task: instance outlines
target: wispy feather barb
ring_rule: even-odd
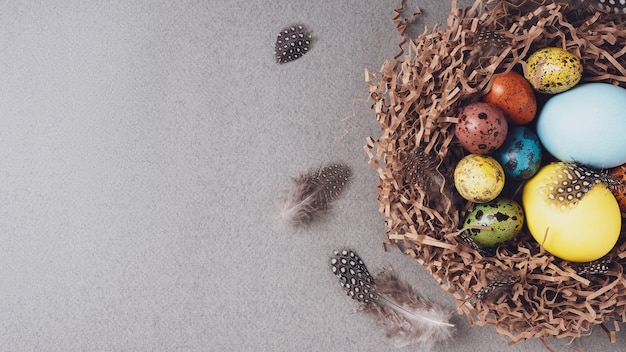
[[[292,179],[292,186],[286,200],[284,208],[278,216],[296,227],[308,225],[316,221],[324,215],[330,208],[331,203],[340,197],[351,179],[351,170],[349,166],[342,164],[333,164],[301,175]]]
[[[374,279],[369,273],[363,261],[351,250],[337,251],[331,260],[332,270],[339,279],[347,294],[361,303],[361,311],[372,317],[376,322],[382,326],[387,336],[393,339],[398,347],[414,344],[420,345],[423,350],[429,350],[438,342],[446,341],[452,337],[454,325],[449,322],[451,312],[444,309],[418,295],[409,284],[402,280],[391,269],[383,269]]]

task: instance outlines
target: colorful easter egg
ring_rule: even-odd
[[[476,102],[462,107],[457,116],[459,120],[455,127],[455,135],[462,146],[471,153],[478,154],[487,154],[492,152],[502,145],[506,137],[508,129],[508,124],[501,109],[488,103],[482,102]]]

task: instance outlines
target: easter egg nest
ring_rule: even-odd
[[[613,342],[620,322],[626,322],[626,229],[623,225],[618,243],[607,256],[595,262],[581,264],[564,261],[549,254],[524,229],[514,240],[504,243],[489,254],[460,237],[463,218],[473,208],[470,202],[455,200],[450,172],[466,153],[453,137],[457,111],[461,106],[479,100],[490,88],[491,78],[496,74],[514,70],[524,73],[524,59],[535,50],[546,47],[561,47],[580,57],[584,68],[582,82],[604,82],[626,87],[626,16],[584,8],[572,9],[558,1],[476,1],[472,6],[460,10],[454,0],[446,25],[427,29],[414,39],[407,36],[407,26],[420,11],[405,17],[404,0],[392,19],[401,37],[399,55],[385,62],[378,73],[365,72],[374,110],[382,132],[379,138],[368,138],[366,148],[370,164],[379,174],[378,198],[385,220],[387,240],[385,245],[395,245],[425,267],[445,290],[455,296],[458,312],[467,316],[471,324],[492,325],[499,334],[510,338],[511,344],[530,338],[578,338],[599,324]],[[520,185],[507,185],[502,194],[518,197]]]

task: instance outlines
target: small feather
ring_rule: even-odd
[[[465,234],[465,232],[463,232],[458,235],[458,237],[462,240],[469,246],[473,249],[477,251],[484,257],[490,257],[495,255],[496,253],[496,248],[490,247],[482,247],[478,245],[475,241]]]
[[[608,13],[623,14],[626,7],[626,3],[622,3],[621,1],[605,0],[525,0],[506,0],[504,2],[506,6],[512,6],[517,9],[522,13],[532,12],[539,7],[553,3],[564,7],[566,12],[571,12],[577,14],[585,12],[591,12],[598,11]]]
[[[421,149],[417,149],[407,155],[403,163],[403,169],[405,176],[405,182],[413,185],[421,189],[426,193],[427,199],[427,203],[433,208],[438,210],[447,212],[458,205],[459,198],[453,189],[453,181],[450,174],[434,153],[426,153]]]
[[[296,26],[287,27],[281,30],[277,37],[274,53],[275,54],[276,62],[281,64],[296,60],[308,52],[310,48],[312,37],[308,30],[302,25],[294,25]]]
[[[470,56],[475,56],[480,59],[485,58],[490,58],[494,56],[499,56],[506,48],[511,46],[511,41],[504,33],[506,32],[497,31],[493,31],[482,28],[483,29],[478,30],[475,36],[474,48]]]
[[[331,203],[340,197],[349,183],[351,176],[351,169],[347,165],[341,164],[333,164],[328,166],[315,170],[292,179],[292,186],[286,200],[285,205],[278,217],[282,218],[289,223],[297,227],[309,225],[318,220],[327,213],[330,208]]]
[[[335,251],[335,257],[331,258],[332,271],[340,280],[340,284],[344,289],[346,294],[352,298],[362,303],[367,303],[378,298],[374,290],[374,280],[363,262],[357,254],[349,250]]]
[[[444,309],[416,294],[410,285],[401,279],[390,269],[383,270],[373,279],[362,260],[352,250],[344,250],[340,252],[335,252],[335,256],[331,260],[332,269],[349,296],[361,303],[360,310],[374,319],[384,330],[387,336],[393,339],[398,347],[414,344],[420,345],[423,350],[430,350],[436,343],[446,341],[452,337],[454,325],[448,322],[452,313]]]
[[[487,283],[487,285],[482,288],[471,296],[469,302],[473,305],[476,301],[487,302],[493,302],[505,294],[511,291],[513,286],[520,281],[519,277],[503,271],[498,271],[494,276],[494,278]]]
[[[612,261],[610,258],[602,258],[591,262],[576,264],[575,267],[576,273],[579,275],[588,275],[605,274],[609,271]]]

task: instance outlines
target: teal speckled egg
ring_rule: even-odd
[[[519,181],[528,179],[534,175],[539,169],[541,165],[542,150],[539,138],[530,128],[523,126],[513,126],[509,131],[503,144],[493,155],[503,168],[507,178]]]
[[[464,233],[481,247],[494,247],[504,242],[512,239],[521,231],[524,224],[524,215],[522,207],[515,201],[504,197],[500,197],[488,203],[477,204],[473,210],[468,214],[464,222],[464,227],[470,227],[475,226],[488,227],[491,229],[468,228]]]
[[[559,93],[567,90],[575,86],[580,80],[582,76],[583,68],[582,64],[579,58],[573,54],[561,48],[555,47],[547,47],[534,52],[527,60],[526,65],[528,77],[526,77],[533,88],[542,93],[553,94]]]

